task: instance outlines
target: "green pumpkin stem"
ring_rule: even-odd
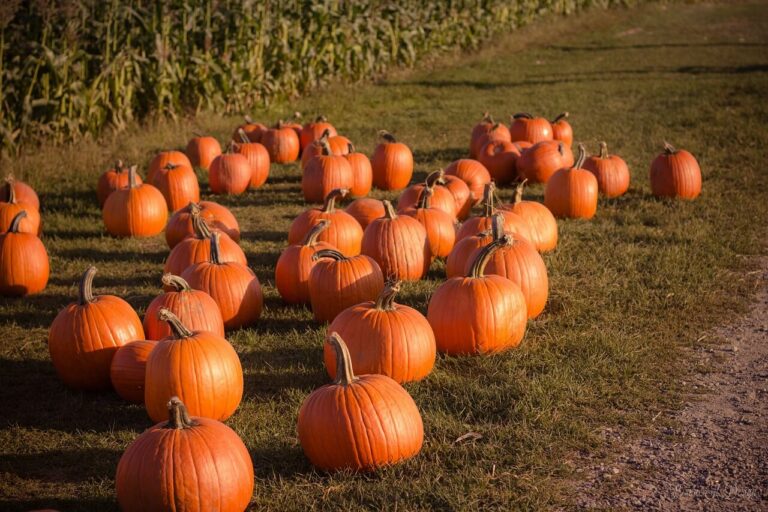
[[[158,317],[159,319],[168,323],[174,335],[178,339],[184,339],[193,336],[193,332],[189,330],[173,312],[166,308],[161,308],[158,313]]]
[[[517,204],[521,202],[523,198],[523,194],[525,186],[528,180],[524,179],[516,186],[514,200],[513,204]]]
[[[210,257],[209,261],[213,264],[219,265],[221,264],[220,257],[220,246],[219,244],[220,234],[217,230],[211,233],[210,240],[211,240],[210,253]]]
[[[569,113],[567,111],[560,114],[551,121],[551,124],[554,124],[569,117]]]
[[[664,150],[667,155],[672,155],[676,153],[677,153],[677,149],[669,143],[666,141],[664,141]]]
[[[395,311],[394,301],[396,294],[400,291],[401,283],[400,281],[395,281],[387,284],[378,297],[375,303],[375,309],[382,311]]]
[[[345,343],[337,332],[333,332],[328,336],[327,341],[334,349],[336,356],[336,377],[333,384],[347,386],[358,379],[353,372],[351,356]]]
[[[486,266],[494,252],[505,246],[512,244],[512,239],[509,235],[505,235],[497,239],[494,239],[491,243],[482,248],[480,252],[473,262],[466,277],[471,278],[479,278],[484,277],[484,271]]]
[[[78,301],[79,305],[86,305],[92,303],[95,299],[93,292],[93,280],[98,268],[94,266],[90,266],[85,272],[81,278],[79,286],[79,292]]]
[[[170,273],[165,273],[162,277],[162,282],[164,286],[168,286],[174,288],[176,292],[187,292],[192,290],[191,287],[186,280],[179,276],[174,275]]]
[[[199,423],[191,418],[186,407],[178,397],[174,396],[170,400],[167,405],[169,412],[169,421],[165,424],[164,428],[173,429],[181,429],[190,428],[198,425]]]
[[[8,232],[13,233],[18,233],[19,231],[21,221],[28,216],[26,210],[21,210],[14,216],[8,229]],[[11,186],[11,190],[13,189]]]
[[[578,156],[573,168],[576,169],[580,169],[582,166],[586,158],[586,151],[583,143],[579,143],[578,147],[579,153],[578,151]]]
[[[331,220],[327,219],[321,219],[318,223],[313,226],[306,235],[302,242],[302,245],[307,246],[312,246],[317,243],[317,239],[322,232],[328,228],[331,224]]]
[[[379,137],[388,143],[396,143],[397,141],[393,134],[385,130],[380,130],[379,133]]]
[[[201,210],[198,208],[191,211],[192,224],[195,237],[202,240],[207,239],[211,237],[211,231],[206,221],[201,214]]]
[[[602,159],[607,159],[609,156],[607,147],[607,143],[605,141],[601,141],[599,144],[600,148],[599,158]]]
[[[332,190],[326,197],[322,210],[322,212],[327,213],[333,213],[335,210],[335,203],[337,198],[343,198],[349,193],[349,189],[341,188]]]
[[[335,249],[325,249],[317,252],[312,256],[312,260],[315,261],[322,258],[330,258],[336,261],[346,261],[348,258],[342,253]]]

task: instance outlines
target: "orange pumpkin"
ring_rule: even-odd
[[[363,153],[356,152],[354,146],[350,143],[348,147],[348,152],[345,156],[350,165],[352,176],[352,185],[350,189],[350,195],[353,197],[364,197],[370,192],[372,185],[372,167],[369,158]]]
[[[215,138],[208,136],[197,136],[190,139],[186,148],[186,153],[192,166],[199,167],[205,170],[209,170],[214,160],[223,153],[220,143]]]
[[[469,218],[461,225],[456,236],[457,243],[460,240],[491,228],[492,224],[493,215],[499,212],[505,217],[504,227],[506,232],[510,234],[517,234],[528,240],[532,238],[528,224],[525,220],[516,214],[509,211],[497,210],[494,205],[495,194],[495,184],[492,182],[486,185],[484,192],[484,207],[482,215]]]
[[[21,217],[16,228],[16,232],[21,233],[28,233],[37,236],[41,235],[41,221],[39,211],[34,208],[33,204],[20,202],[16,196],[15,187],[9,187],[9,194],[8,201],[0,203],[0,233],[9,231],[10,227],[14,220],[20,212],[24,211],[25,215]]]
[[[102,390],[111,387],[110,370],[112,358],[119,347],[131,341],[145,339],[142,323],[135,311],[125,300],[112,295],[93,296],[92,283],[97,270],[92,266],[87,269],[80,282],[78,301],[71,303],[59,312],[52,323],[48,338],[48,345],[52,362],[60,379],[69,387],[80,390]]]
[[[478,157],[479,162],[487,169],[491,177],[497,184],[501,185],[509,183],[515,179],[517,173],[516,168],[516,162],[521,153],[517,147],[511,142],[503,140],[494,140],[487,143],[481,150]]]
[[[468,185],[460,178],[456,176],[445,176],[444,174],[443,179],[445,182],[445,186],[451,193],[453,195],[456,206],[456,218],[459,220],[464,220],[469,216],[473,202],[471,192]]]
[[[522,152],[516,163],[518,174],[532,183],[546,183],[555,172],[561,169],[569,167],[573,165],[573,154],[569,148],[562,141],[544,141],[538,143]]]
[[[328,327],[328,334],[335,332],[346,341],[353,365],[360,374],[384,374],[399,383],[411,382],[423,379],[431,372],[435,362],[436,346],[431,327],[425,317],[414,308],[394,302],[395,296],[400,289],[400,283],[394,283],[386,286],[375,302],[364,302],[346,309],[340,313]],[[324,362],[329,375],[333,380],[336,376],[336,360],[333,348],[326,340],[324,347]]]
[[[244,155],[236,153],[225,153],[216,157],[209,166],[209,185],[213,194],[223,194],[238,195],[244,193],[250,184],[252,175],[252,170],[250,162]]]
[[[161,192],[165,199],[169,210],[174,212],[186,206],[191,202],[198,202],[200,199],[200,191],[197,177],[191,166],[183,166],[170,163],[155,174],[153,184]]]
[[[495,123],[489,112],[485,112],[480,122],[473,127],[470,138],[470,157],[475,158],[477,154],[476,141],[479,137],[488,132]]]
[[[297,244],[301,242],[312,228],[323,218],[332,221],[330,227],[320,233],[318,240],[326,242],[340,251],[346,256],[353,256],[360,254],[363,234],[363,230],[355,218],[343,210],[336,210],[335,205],[336,200],[347,195],[349,191],[345,189],[337,189],[332,191],[326,196],[324,206],[320,208],[313,208],[305,211],[294,219],[289,230],[288,239],[288,244]]]
[[[306,150],[313,142],[322,137],[325,132],[328,132],[327,137],[332,137],[337,135],[336,129],[328,122],[326,116],[319,116],[312,122],[305,124],[302,130],[300,140],[300,144],[302,151]]]
[[[125,400],[133,403],[144,404],[144,393],[146,362],[157,341],[153,340],[135,340],[119,347],[115,353],[110,366],[110,379],[113,387],[119,396]]]
[[[11,189],[13,189],[15,194],[16,200],[19,203],[27,205],[31,209],[40,210],[40,204],[38,196],[32,187],[25,183],[15,179],[13,175],[7,175],[3,184],[0,188],[0,203],[8,202],[11,194]]]
[[[147,182],[151,184],[154,180],[155,174],[165,167],[169,164],[184,166],[193,166],[186,154],[179,151],[164,151],[157,154],[152,160],[149,165],[147,173]]]
[[[410,216],[414,218],[422,224],[426,231],[429,244],[429,251],[432,258],[446,258],[455,244],[456,230],[453,218],[443,210],[431,206],[431,198],[433,194],[434,187],[427,187],[422,192],[422,196],[417,206],[403,210],[401,214]]]
[[[551,121],[553,139],[564,142],[569,147],[571,147],[573,142],[573,131],[571,126],[567,119],[569,116],[569,112],[563,112],[557,116],[554,120]]]
[[[466,237],[456,242],[453,248],[447,258],[445,268],[447,277],[450,278],[460,276],[464,276],[466,272],[467,263],[476,249],[488,245],[493,239],[489,228],[487,230]]]
[[[247,449],[236,433],[224,424],[208,418],[190,417],[184,405],[176,396],[168,404],[163,421],[148,429],[129,445],[119,462],[115,479],[117,499],[123,512],[166,511],[193,511],[242,512],[247,508],[252,497],[254,484],[253,464]]]
[[[414,456],[419,452],[423,443],[423,424],[418,408],[406,390],[393,380],[383,375],[364,375],[357,377],[353,372],[351,356],[339,334],[333,333],[327,339],[336,352],[337,376],[333,383],[314,391],[302,404],[298,419],[298,437],[305,454],[313,465],[328,471],[346,469],[358,471],[372,471],[380,467],[394,464]]]
[[[526,113],[520,113],[512,115],[510,129],[511,141],[527,141],[533,144],[543,141],[549,141],[553,140],[552,126],[548,120],[542,117],[534,117],[530,114]]]
[[[483,199],[483,192],[485,185],[491,182],[491,176],[487,169],[478,161],[471,159],[461,159],[451,163],[445,170],[445,174],[455,176],[461,179],[466,183],[470,190],[472,199],[472,205],[477,204]]]
[[[49,276],[49,258],[44,245],[36,235],[19,231],[20,225],[28,213],[25,209],[16,214],[7,231],[0,234],[0,296],[18,297],[37,293],[45,289]]]
[[[621,196],[628,190],[630,182],[630,173],[626,162],[621,158],[616,155],[608,155],[607,143],[603,141],[600,144],[600,152],[598,156],[591,156],[585,159],[583,168],[593,173],[597,179],[599,192],[610,198]]]
[[[547,183],[544,194],[544,203],[550,210],[555,217],[591,219],[596,212],[598,200],[598,185],[596,177],[589,171],[581,168],[586,156],[584,146],[580,143],[578,159],[574,167],[562,169],[554,174]]]
[[[496,141],[502,141],[511,142],[510,132],[506,126],[500,123],[496,123],[490,127],[487,132],[481,134],[474,142],[474,146],[471,148],[470,155],[472,159],[478,159],[484,147],[491,142]]]
[[[305,169],[311,160],[315,157],[326,154],[329,154],[337,156],[344,156],[349,153],[349,147],[347,146],[342,147],[339,143],[339,139],[337,136],[331,137],[329,131],[326,131],[317,139],[312,142],[307,148],[302,151],[301,164],[302,169]],[[326,144],[328,153],[323,152]]]
[[[259,143],[261,140],[262,133],[268,129],[266,125],[254,121],[250,116],[246,115],[244,118],[245,122],[237,127],[233,133],[232,138],[234,140],[240,140],[240,130],[244,132],[245,136],[249,142]]]
[[[457,204],[453,194],[445,185],[445,179],[444,171],[439,170],[429,174],[423,183],[419,183],[412,185],[405,189],[399,197],[397,205],[398,211],[403,211],[409,208],[415,207],[419,202],[424,190],[428,188],[432,189],[432,194],[430,198],[431,207],[442,210],[453,219],[456,215]]]
[[[184,208],[175,212],[170,219],[166,228],[166,239],[168,246],[172,249],[185,238],[195,235],[192,212],[197,211],[211,228],[219,230],[225,233],[237,243],[240,239],[240,232],[238,222],[232,213],[225,207],[217,203],[209,201],[202,201],[198,203],[191,203]]]
[[[136,166],[132,166],[129,170],[128,187],[114,191],[106,200],[102,214],[106,229],[111,235],[119,237],[144,237],[153,236],[162,232],[165,227],[168,216],[168,209],[166,201],[162,193],[155,187],[146,183],[139,184],[136,179]]]
[[[306,303],[310,302],[309,287],[309,275],[315,264],[313,257],[316,252],[327,249],[335,249],[332,245],[318,240],[319,235],[330,226],[332,221],[325,219],[320,219],[307,233],[301,243],[288,246],[281,254],[277,262],[275,270],[275,284],[281,296],[286,303],[293,304]]]
[[[300,142],[295,130],[285,126],[281,119],[275,126],[262,134],[261,142],[268,151],[271,162],[282,163],[288,163],[295,162],[298,158],[301,147]]]
[[[685,199],[695,199],[701,193],[702,181],[701,172],[698,162],[692,154],[685,150],[678,150],[665,141],[664,146],[664,152],[658,156],[652,163],[650,173],[651,188],[653,195],[663,197],[675,197]]]
[[[359,198],[350,203],[345,210],[349,214],[356,219],[363,229],[363,230],[374,220],[385,216],[385,208],[381,200],[370,198]]]
[[[413,173],[413,156],[409,147],[403,143],[397,141],[393,135],[383,130],[379,132],[382,141],[375,149],[371,160],[373,176],[373,186],[383,190],[399,190],[405,188],[410,181]]]
[[[512,243],[510,236],[503,236],[484,247],[471,264],[465,277],[452,277],[435,290],[429,302],[427,317],[435,335],[438,350],[451,355],[465,355],[495,353],[518,346],[524,337],[527,319],[527,308],[524,296],[519,286],[508,279],[498,275],[485,275],[484,270],[488,261],[494,252]]]
[[[302,181],[302,190],[306,202],[324,202],[325,198],[335,189],[350,189],[353,184],[353,176],[350,164],[345,157],[333,154],[327,141],[321,140],[320,142],[323,148],[323,153],[310,159],[303,172]]]
[[[122,161],[118,160],[113,168],[106,171],[100,176],[97,185],[97,198],[102,209],[108,196],[114,191],[128,186],[128,172]],[[137,176],[136,180],[140,185],[142,182],[141,178]]]
[[[269,175],[270,165],[269,154],[266,149],[262,144],[255,142],[249,142],[248,137],[244,131],[239,134],[242,141],[241,143],[232,142],[232,147],[234,152],[245,156],[249,163],[251,168],[251,174],[249,186],[254,189],[262,186],[267,180]]]
[[[151,353],[146,364],[145,391],[145,407],[152,421],[161,421],[165,414],[167,401],[174,396],[178,396],[187,403],[192,414],[218,420],[225,420],[233,414],[241,401],[243,390],[243,371],[238,356],[231,344],[222,336],[206,331],[190,330],[168,308],[161,308],[158,313],[159,319],[168,322],[173,334],[159,341]]]
[[[558,228],[556,219],[545,205],[535,201],[524,201],[522,198],[526,180],[523,180],[517,187],[513,204],[503,205],[499,209],[510,211],[525,219],[528,224],[530,237],[529,240],[536,248],[541,253],[550,251],[556,248],[558,240]]]

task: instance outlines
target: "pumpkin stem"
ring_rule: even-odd
[[[385,210],[385,218],[388,219],[392,220],[397,218],[398,216],[391,202],[387,200],[383,200],[382,202],[384,206]]]
[[[169,412],[169,420],[164,427],[171,429],[183,429],[197,426],[199,423],[191,418],[186,407],[178,397],[174,396],[170,400],[167,405]]]
[[[333,190],[326,196],[322,212],[327,213],[333,213],[335,210],[335,203],[337,198],[343,198],[349,193],[349,189],[340,188]]]
[[[128,173],[128,188],[131,189],[136,188],[137,184],[136,183],[137,165],[133,165],[129,168]]]
[[[181,166],[172,162],[170,162],[166,164],[164,168],[165,170],[170,171],[171,171]]]
[[[444,170],[440,169],[431,173],[426,177],[425,182],[426,186],[433,187],[437,184],[445,184],[444,174],[445,176]]]
[[[551,124],[554,124],[569,117],[569,113],[567,112],[563,112],[554,118],[551,122]]]
[[[524,112],[522,113],[517,113],[513,114],[512,119],[514,120],[522,118],[527,119],[533,119],[533,117],[530,113],[526,113]]]
[[[284,125],[284,121],[281,119],[279,119],[276,124],[275,127],[277,130],[282,129]]]
[[[483,201],[484,207],[484,217],[491,217],[493,214],[495,209],[494,206],[495,184],[494,182],[489,182],[484,187]]]
[[[433,187],[425,186],[421,192],[416,207],[419,209],[425,209],[430,208],[431,199],[433,194]]]
[[[210,236],[211,243],[210,250],[210,262],[217,265],[221,265],[220,258],[220,248],[219,244],[220,234],[218,231],[213,231]]]
[[[303,241],[302,240],[302,245],[307,246],[313,246],[317,241],[317,239],[322,232],[330,226],[332,220],[326,219],[321,219],[318,223],[314,225],[306,235]]]
[[[324,156],[329,156],[333,153],[332,152],[329,142],[328,137],[325,137],[325,133],[328,131],[324,132],[324,136],[319,139],[318,140],[319,143],[321,147],[321,154]]]
[[[494,240],[483,248],[473,262],[466,277],[471,278],[479,278],[484,277],[484,270],[492,255],[502,247],[512,244],[512,238],[508,235],[504,235],[499,238]]]
[[[197,203],[190,201],[186,208],[190,215],[196,212],[200,213],[202,210],[201,206]]]
[[[582,166],[586,158],[586,151],[583,143],[579,143],[578,148],[579,150],[578,157],[575,164],[573,168],[576,169],[580,169]]]
[[[6,180],[8,187],[8,200],[7,202],[11,204],[16,204],[16,195],[14,183],[15,180],[11,177],[10,177],[6,179]]]
[[[244,118],[245,122],[248,124],[255,124],[255,122],[253,118],[249,115],[245,115]]]
[[[158,317],[159,319],[168,323],[174,335],[178,339],[190,338],[193,334],[181,321],[173,312],[166,308],[161,308],[158,313]]]
[[[315,118],[314,123],[322,123],[327,122],[327,117],[323,115],[320,115]]]
[[[240,128],[237,131],[239,138],[240,136],[241,142],[245,144],[250,142],[250,140],[247,135],[244,129]]]
[[[677,150],[676,148],[666,141],[664,141],[664,150],[667,155],[671,155],[676,154]]]
[[[504,216],[501,212],[497,212],[499,213],[494,214],[491,221],[491,232],[493,240],[497,240],[505,235],[504,226]]]
[[[98,268],[94,266],[90,266],[85,272],[80,280],[79,289],[79,299],[78,301],[79,305],[85,305],[91,303],[95,300],[92,288],[93,280]]]
[[[124,172],[125,168],[124,167],[124,163],[122,160],[118,159],[115,164],[114,168],[116,173],[120,173]]]
[[[382,138],[385,142],[389,143],[393,143],[397,142],[396,138],[389,132],[385,130],[380,130],[379,133],[380,138]]]
[[[295,111],[293,114],[293,118],[294,120],[298,120],[302,119],[302,113],[298,111]]]
[[[599,158],[604,159],[608,158],[609,154],[608,156],[607,144],[604,140],[599,143],[600,149]]]
[[[21,210],[14,216],[8,229],[8,232],[14,233],[18,233],[19,231],[20,224],[23,219],[27,217],[27,213],[26,210]],[[13,187],[10,188],[13,190]]]
[[[355,153],[355,149],[354,145],[350,142],[348,144],[348,153],[350,154]]]
[[[336,331],[328,336],[327,340],[334,350],[336,354],[336,378],[333,384],[346,386],[357,380],[353,372],[351,356],[345,343]]]
[[[192,224],[194,232],[196,238],[203,240],[211,237],[211,232],[206,220],[202,216],[199,208],[191,211]]]
[[[348,258],[342,253],[335,249],[325,249],[315,253],[312,257],[312,260],[315,261],[322,258],[330,258],[336,261],[346,261]]]
[[[516,187],[515,191],[515,195],[513,204],[517,204],[521,202],[522,201],[524,189],[526,184],[528,180],[527,181],[527,178],[521,181]]]
[[[395,311],[394,301],[396,294],[400,291],[401,285],[401,281],[388,282],[375,302],[375,309],[382,311]]]
[[[163,285],[168,286],[174,288],[176,292],[187,292],[192,290],[190,286],[186,280],[179,276],[174,275],[170,273],[165,273],[162,277],[162,281]]]
[[[481,122],[484,123],[494,124],[494,122],[493,118],[490,113],[486,111],[486,112],[483,113],[483,116]]]

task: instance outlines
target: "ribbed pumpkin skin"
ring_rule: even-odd
[[[353,178],[351,166],[345,157],[331,154],[316,156],[309,161],[303,172],[301,185],[305,201],[312,203],[323,203],[326,196],[336,189],[350,189],[353,184]]]
[[[312,260],[312,256],[318,251],[326,249],[334,249],[333,245],[323,242],[318,242],[313,245],[290,245],[282,252],[277,262],[275,270],[275,284],[281,296],[286,303],[293,304],[309,303],[310,299],[309,286],[309,275],[316,262]]]
[[[299,138],[293,129],[286,127],[277,127],[268,130],[262,134],[261,142],[268,151],[271,162],[282,163],[289,163],[297,160],[301,148]]]
[[[401,142],[392,142],[385,140],[375,148],[371,161],[373,176],[373,185],[377,188],[384,190],[400,190],[406,187],[410,181],[413,174],[413,156],[409,147]]]
[[[158,342],[147,360],[145,383],[145,407],[151,419],[156,422],[161,421],[168,416],[167,404],[171,397],[177,396],[186,404],[190,414],[223,421],[233,414],[241,401],[243,390],[243,373],[239,358],[231,344],[221,336],[206,331],[192,331],[192,335],[186,338],[168,337]]]
[[[457,205],[454,196],[448,188],[436,184],[433,188],[433,194],[431,198],[431,207],[442,210],[452,218],[456,218],[456,209]],[[423,183],[417,183],[406,188],[398,198],[397,209],[401,212],[413,207],[417,204],[422,193],[427,186]]]
[[[10,187],[13,186],[17,203],[28,205],[30,209],[40,210],[40,205],[39,198],[34,189],[27,184],[10,177],[9,176],[1,186],[0,184],[0,203],[8,202],[10,194]]]
[[[501,210],[496,210],[495,213],[501,213],[504,217],[504,229],[505,233],[518,235],[527,240],[531,240],[530,228],[527,222],[520,216],[509,211]],[[470,218],[462,224],[457,233],[456,238],[457,242],[465,238],[490,229],[492,225],[492,216],[477,216]]]
[[[702,186],[701,170],[697,161],[692,154],[684,150],[676,150],[670,146],[671,151],[666,151],[658,156],[652,163],[650,172],[651,190],[654,195],[664,197],[675,197],[685,199],[695,199],[700,194]]]
[[[431,254],[426,230],[419,221],[411,217],[402,215],[391,218],[386,217],[374,220],[365,229],[362,242],[362,254],[367,255],[377,262],[383,273],[390,279],[413,281],[421,279],[428,271],[431,261]]]
[[[231,153],[227,153],[216,157],[212,162],[209,168],[209,185],[213,194],[227,194],[236,195],[241,194],[246,191],[250,183],[252,173],[250,164],[245,156],[241,154]]]
[[[558,229],[557,222],[550,210],[543,204],[533,201],[521,201],[510,205],[501,207],[516,214],[526,220],[529,226],[529,241],[533,243],[536,248],[539,252],[547,252],[555,249],[558,241]]]
[[[245,156],[249,163],[251,168],[251,174],[249,187],[254,189],[262,186],[268,179],[270,167],[270,161],[269,154],[265,147],[259,143],[252,142],[250,143],[243,143],[233,144],[233,150],[237,153]]]
[[[572,127],[566,119],[569,113],[563,113],[551,123],[552,129],[552,136],[554,140],[558,140],[564,142],[569,147],[571,147],[573,142],[573,132]]]
[[[162,194],[166,201],[168,210],[174,212],[186,206],[191,202],[198,202],[200,199],[200,189],[196,174],[192,168],[188,166],[179,166],[172,169],[162,169],[155,174],[153,184]]]
[[[176,315],[190,330],[211,332],[221,337],[225,336],[224,322],[219,307],[213,299],[204,291],[192,289],[188,291],[172,291],[166,292],[155,298],[146,309],[143,324],[146,338],[150,340],[160,340],[171,335],[172,331],[167,322],[160,320],[159,315],[160,308],[166,308]]]
[[[328,154],[336,156],[345,156],[349,154],[349,146],[343,141],[350,141],[346,137],[336,136],[331,136],[325,139],[319,138],[304,149],[301,158],[301,165],[302,169],[306,169],[312,159],[323,154],[323,145],[322,141],[324,141],[328,144],[329,152]]]
[[[309,147],[313,142],[321,137],[325,130],[329,131],[329,137],[337,136],[337,131],[333,125],[325,121],[319,120],[305,124],[302,130],[300,140],[300,144],[302,151]]]
[[[621,196],[628,190],[630,183],[630,173],[627,164],[619,157],[615,155],[611,155],[604,158],[597,156],[591,156],[586,159],[583,165],[583,168],[593,173],[597,179],[599,192],[603,193],[606,197],[611,198]]]
[[[444,169],[446,175],[456,176],[464,181],[470,189],[472,200],[472,204],[477,204],[482,200],[484,187],[486,184],[491,182],[491,176],[487,169],[478,161],[471,159],[460,159],[452,163]]]
[[[200,210],[200,215],[208,224],[210,228],[219,230],[227,234],[233,241],[238,242],[240,239],[240,232],[238,222],[232,213],[225,207],[217,203],[208,201],[202,201],[198,203]],[[169,248],[173,248],[184,239],[190,236],[194,236],[194,229],[192,222],[191,210],[188,207],[177,211],[173,214],[168,223],[165,234]]]
[[[0,234],[8,231],[14,219],[20,211],[25,211],[26,215],[20,221],[18,227],[18,233],[25,233],[32,234],[36,236],[40,236],[42,229],[40,216],[39,212],[27,204],[22,204],[17,202],[13,203],[5,202],[7,203],[0,203]]]
[[[179,151],[164,151],[157,154],[150,163],[148,169],[146,179],[147,183],[152,183],[156,174],[169,164],[176,165],[181,165],[192,166],[190,159],[183,153]]]
[[[511,142],[511,137],[509,131],[506,126],[502,124],[499,124],[485,133],[481,134],[474,142],[474,147],[470,147],[470,155],[472,159],[478,159],[483,148],[488,144],[495,141],[502,141]]]
[[[144,394],[146,361],[158,341],[150,340],[136,340],[123,345],[117,349],[110,365],[110,378],[113,387],[120,397],[129,402],[140,404],[144,403]]]
[[[186,153],[192,166],[199,167],[208,171],[215,158],[222,154],[221,144],[215,138],[207,136],[202,137],[195,137],[190,140],[186,148]]]
[[[119,169],[113,168],[104,172],[99,178],[97,184],[97,198],[102,209],[108,196],[114,191],[128,186],[128,176],[127,169]],[[143,183],[141,177],[136,176],[136,183],[139,184]]]
[[[456,176],[445,176],[444,179],[446,183],[445,186],[453,195],[456,206],[456,218],[459,220],[464,220],[469,216],[473,201],[469,187],[464,181]]]
[[[314,208],[305,211],[296,218],[291,224],[288,236],[288,244],[299,244],[313,227],[318,224],[320,220],[326,219],[331,221],[330,226],[319,234],[318,240],[329,244],[337,249],[346,256],[350,257],[360,254],[363,235],[363,229],[355,218],[343,210],[335,209],[331,212],[324,212],[322,208]]]
[[[384,287],[384,277],[380,268],[374,259],[364,255],[360,255],[338,261],[330,258],[318,258],[310,272],[309,279],[309,289],[310,301],[314,317],[318,322],[330,322],[342,311],[351,306],[367,301],[374,300]]]
[[[573,166],[574,160],[572,151],[560,141],[546,141],[540,142],[529,148],[523,151],[517,162],[517,168],[518,174],[533,183],[546,183],[555,172],[561,169]]]
[[[47,284],[50,271],[48,254],[41,240],[34,234],[8,231],[0,234],[0,296],[9,297],[18,297],[38,293],[44,290]]]
[[[176,275],[180,275],[188,268],[197,263],[207,261],[210,257],[211,242],[209,238],[199,238],[192,236],[183,240],[172,249],[166,261],[163,269],[164,273],[170,273]],[[247,265],[247,259],[245,254],[241,247],[224,233],[221,233],[219,251],[220,261],[225,262],[234,262],[243,265]]]
[[[409,208],[403,211],[402,214],[412,217],[418,221],[425,229],[427,236],[430,254],[432,258],[443,258],[447,257],[455,244],[456,234],[456,229],[452,217],[442,210],[434,207],[427,208]]]
[[[478,158],[479,162],[487,169],[491,177],[497,184],[501,185],[509,183],[515,179],[517,175],[516,166],[517,159],[520,155],[519,149],[511,142],[504,140],[495,140],[489,142],[480,150]]]
[[[527,141],[533,144],[543,141],[549,141],[553,140],[553,136],[552,127],[550,123],[547,119],[539,117],[532,118],[520,117],[515,117],[512,122],[510,129],[511,141]]]
[[[373,177],[372,172],[372,166],[370,160],[365,154],[357,152],[350,152],[345,157],[350,165],[352,177],[352,185],[350,189],[350,195],[353,197],[363,197],[368,195],[372,187],[372,183]]]
[[[117,190],[110,194],[105,203],[103,210],[103,221],[108,232],[112,235],[118,237],[147,237],[157,235],[164,230],[168,217],[168,211],[166,201],[161,192],[153,186],[145,183],[132,188],[126,188]]]
[[[179,512],[244,512],[252,498],[254,481],[253,466],[248,450],[235,432],[220,422],[206,418],[193,418],[197,425],[183,429],[165,428],[166,421],[157,424],[143,433],[129,445],[119,462],[115,479],[118,503],[124,512],[174,511]]]
[[[446,274],[447,278],[451,278],[465,275],[467,266],[471,256],[472,256],[477,248],[482,248],[492,241],[492,236],[487,233],[478,233],[464,238],[456,242],[452,250],[446,260]]]
[[[238,126],[234,131],[231,138],[237,141],[241,140],[240,133],[240,129],[244,132],[247,139],[253,143],[260,143],[262,134],[264,132],[268,129],[266,125],[259,123],[250,121],[246,121],[245,123]]]
[[[380,200],[369,198],[361,198],[354,201],[348,205],[345,211],[355,218],[364,230],[372,221],[385,215],[385,210],[383,204]]]
[[[596,214],[598,199],[598,185],[597,180],[591,172],[583,169],[567,168],[556,172],[547,183],[544,194],[544,204],[552,213],[555,217],[591,219]]]

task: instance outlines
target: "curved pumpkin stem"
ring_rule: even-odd
[[[195,212],[201,213],[202,209],[202,208],[199,203],[197,203],[190,201],[188,205],[187,204],[186,209],[191,215]]]
[[[333,384],[347,386],[358,379],[353,372],[351,356],[345,343],[337,332],[333,332],[328,336],[327,341],[334,349],[336,356],[336,377]]]
[[[599,143],[600,148],[599,159],[604,159],[608,158],[609,154],[608,156],[607,144],[604,140]]]
[[[378,297],[375,303],[375,309],[382,311],[395,311],[394,301],[396,294],[400,291],[401,285],[401,281],[395,281],[386,285]]]
[[[445,184],[445,173],[443,169],[438,170],[433,172],[428,175],[425,180],[425,185],[429,187],[433,187],[437,184]]]
[[[302,245],[307,246],[312,246],[317,243],[317,239],[322,232],[330,226],[332,220],[326,219],[321,219],[318,223],[313,226],[306,235],[302,242]]]
[[[205,219],[203,218],[199,209],[195,210],[192,210],[191,214],[193,230],[196,238],[203,240],[211,237],[211,231]]]
[[[578,148],[579,150],[578,157],[575,164],[573,168],[576,169],[580,169],[582,166],[586,158],[586,151],[583,143],[579,143]]]
[[[676,153],[677,153],[677,149],[669,143],[666,141],[664,141],[664,150],[667,155],[672,155]]]
[[[90,266],[85,272],[81,278],[79,286],[79,294],[78,301],[79,305],[85,305],[93,302],[95,299],[92,288],[93,280],[98,268],[94,266]]]
[[[176,339],[182,339],[191,337],[193,334],[181,321],[173,312],[166,308],[161,308],[158,313],[158,317],[159,319],[168,323]]]
[[[327,122],[327,117],[323,115],[320,115],[315,118],[314,123],[322,123]]]
[[[247,135],[244,129],[240,127],[237,131],[237,133],[241,140],[241,143],[245,144],[250,143],[250,140]]]
[[[385,142],[389,143],[393,143],[397,142],[397,141],[393,134],[385,130],[380,130],[379,133],[379,137],[382,138]]]
[[[494,240],[483,248],[473,262],[468,272],[466,277],[471,278],[479,278],[484,277],[484,271],[487,264],[494,252],[505,246],[512,244],[512,237],[505,235]]]
[[[128,173],[128,189],[132,189],[137,187],[136,180],[137,169],[137,165],[133,165],[129,168]]]
[[[218,231],[214,231],[210,236],[211,243],[210,250],[210,262],[217,265],[221,265],[220,256],[220,246],[219,244],[220,234]]]
[[[524,179],[516,186],[514,200],[513,204],[517,204],[521,202],[522,201],[524,189],[526,184],[528,180]]]
[[[13,233],[19,233],[20,224],[23,219],[27,217],[27,213],[26,210],[21,210],[14,216],[8,229],[8,232]],[[10,188],[13,190],[13,187]]]
[[[434,193],[433,187],[429,186],[425,186],[421,192],[416,207],[419,209],[425,209],[430,208],[431,204],[431,199]]]
[[[169,286],[174,288],[176,292],[187,292],[192,290],[188,282],[181,277],[170,273],[164,273],[161,280],[164,286]]]
[[[335,189],[328,193],[325,199],[324,206],[323,204],[322,212],[327,213],[333,213],[335,210],[335,203],[337,198],[343,198],[349,193],[349,189],[339,188],[340,189]]]
[[[551,124],[554,124],[569,117],[569,113],[567,112],[568,111],[564,112],[555,117],[551,122]]]
[[[398,216],[395,209],[390,201],[386,200],[382,201],[385,210],[385,214],[384,218],[391,220],[396,219]]]
[[[523,113],[516,113],[512,115],[512,119],[514,120],[523,118],[524,119],[533,119],[533,116],[529,113],[521,112]]]
[[[199,423],[191,418],[186,407],[178,397],[174,396],[170,400],[167,405],[169,412],[169,421],[164,426],[164,428],[175,429],[183,429],[197,426]]]
[[[483,199],[484,211],[484,217],[491,217],[495,210],[494,206],[495,186],[495,182],[488,182],[484,187]]]
[[[16,204],[16,195],[14,183],[15,180],[11,177],[10,177],[6,179],[6,181],[8,185],[8,200],[7,202],[11,204]]]
[[[322,258],[330,258],[336,261],[345,261],[350,258],[348,258],[342,253],[335,249],[325,249],[314,253],[311,260],[316,261]]]

